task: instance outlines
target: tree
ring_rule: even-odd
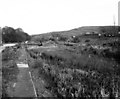
[[[30,36],[21,29],[22,28],[15,29],[11,27],[5,27],[3,28],[2,29],[2,41],[5,43],[9,43],[20,42],[25,41],[30,39]]]

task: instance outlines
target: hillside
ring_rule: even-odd
[[[59,31],[47,33],[36,35],[32,35],[32,40],[42,38],[47,39],[51,37],[52,35],[52,37],[55,36],[53,37],[60,35],[65,36],[63,37],[68,37],[68,38],[72,36],[77,36],[82,35],[86,33],[97,33],[95,34],[99,33],[103,34],[101,33],[107,33],[111,34],[114,33],[114,34],[119,32],[120,30],[120,26],[114,26],[116,27],[112,26],[83,26],[85,27],[81,27],[73,29],[66,31]]]

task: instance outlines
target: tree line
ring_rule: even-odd
[[[11,27],[6,27],[8,26],[2,28],[2,42],[5,43],[10,43],[21,42],[25,41],[30,40],[30,36],[26,33],[20,28],[15,29]]]

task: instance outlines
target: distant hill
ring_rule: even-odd
[[[81,27],[73,29],[66,31],[59,31],[47,33],[37,35],[33,35],[32,38],[32,40],[37,39],[42,39],[40,38],[44,39],[42,38],[47,39],[52,36],[63,35],[61,36],[66,37],[77,36],[82,35],[86,33],[94,33],[92,32],[97,33],[102,33],[100,34],[105,33],[110,33],[108,34],[116,33],[120,32],[120,26],[83,26],[85,27]]]

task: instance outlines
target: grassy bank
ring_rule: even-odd
[[[9,97],[8,93],[7,92],[7,88],[11,86],[11,82],[16,82],[17,80],[17,75],[19,71],[17,65],[16,66],[16,61],[18,57],[17,49],[16,49],[13,47],[7,47],[6,49],[2,51],[2,96],[3,98],[8,97]]]

